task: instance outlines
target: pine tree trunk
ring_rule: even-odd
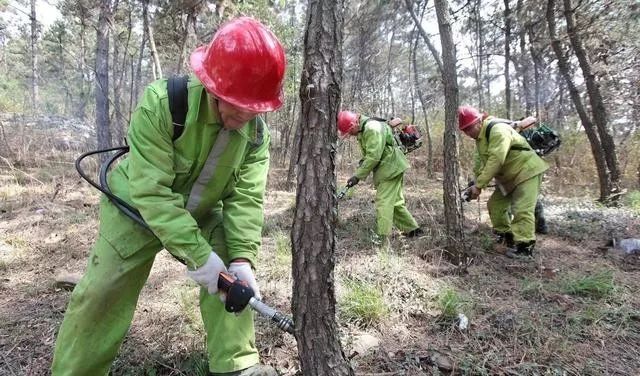
[[[593,122],[597,130],[604,154],[604,158],[610,175],[610,194],[620,192],[620,177],[615,144],[608,128],[608,117],[606,108],[598,85],[593,74],[587,53],[583,45],[582,40],[576,29],[574,18],[574,12],[572,7],[571,0],[564,0],[564,13],[567,24],[567,29],[571,45],[577,58],[584,77],[592,115]],[[614,195],[609,197],[615,202],[620,195]]]
[[[96,60],[95,64],[96,80],[95,96],[96,104],[96,127],[98,148],[108,148],[112,146],[111,137],[111,130],[109,120],[109,102],[108,98],[109,90],[109,29],[108,22],[110,15],[110,0],[101,0],[100,5],[100,11],[98,21],[96,28]],[[108,155],[101,154],[102,162],[106,159]]]
[[[416,93],[420,102],[423,114],[424,121],[425,125],[425,135],[427,142],[427,177],[432,179],[433,175],[433,155],[432,140],[430,131],[430,127],[428,121],[426,105],[426,101],[424,99],[424,95],[419,83],[419,79],[417,67],[417,49],[419,41],[419,37],[417,33],[413,44],[412,63],[414,74],[414,82]]]
[[[456,69],[457,64],[455,46],[452,35],[448,0],[435,0],[435,5],[441,39],[443,68],[442,75],[445,99],[445,111],[444,154],[444,173],[443,192],[447,242],[446,248],[451,262],[457,265],[466,265],[466,249],[462,227],[463,220],[458,181],[459,170],[458,157],[458,144],[457,109],[459,101],[459,94]]]
[[[297,177],[297,199],[292,234],[293,262],[293,296],[292,309],[296,326],[296,336],[302,373],[308,376],[337,376],[354,374],[341,347],[335,315],[336,309],[334,278],[336,207],[335,161],[336,121],[340,103],[343,64],[342,57],[343,1],[326,1],[310,0],[308,6],[307,24],[304,40],[304,64],[300,88],[300,98],[302,107],[300,148]]]
[[[594,126],[585,109],[576,86],[573,80],[568,59],[562,50],[561,43],[556,34],[555,11],[555,0],[548,0],[546,14],[547,21],[552,48],[558,61],[558,68],[568,88],[572,101],[581,121],[590,144],[593,156],[595,161],[599,180],[600,194],[599,201],[606,202],[611,192],[611,178],[604,157],[604,150]]]
[[[160,62],[153,35],[153,29],[149,21],[148,6],[149,0],[142,0],[145,8],[147,11],[143,13],[144,18],[143,20],[143,24],[146,30],[148,38],[150,51],[152,57],[153,63],[153,67],[154,79],[158,79],[163,77],[162,68]]]
[[[505,102],[506,118],[511,120],[511,83],[510,70],[511,48],[511,29],[512,19],[511,10],[509,4],[509,0],[504,0],[504,4],[505,8],[504,12],[505,26],[505,41],[504,56],[505,66],[504,70],[505,86]]]
[[[37,47],[38,37],[38,23],[36,17],[36,0],[31,0],[31,36],[30,40],[31,54],[31,83],[30,87],[31,97],[31,107],[34,114],[37,113],[39,97],[38,60],[38,51]]]

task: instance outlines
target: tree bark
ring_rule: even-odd
[[[567,25],[567,30],[570,42],[578,61],[584,77],[593,120],[604,152],[604,158],[610,174],[610,193],[618,193],[620,190],[620,175],[619,171],[615,144],[608,128],[608,117],[606,108],[598,84],[596,83],[595,76],[592,71],[590,62],[580,36],[576,28],[574,18],[574,12],[572,7],[571,0],[564,0],[564,13]],[[615,203],[619,196],[615,195],[611,197]]]
[[[108,98],[109,92],[109,28],[108,21],[111,15],[111,0],[101,0],[98,22],[96,29],[96,60],[95,64],[96,80],[95,96],[96,104],[96,128],[98,148],[108,148],[112,146],[111,137],[111,130],[109,122],[109,102]],[[108,157],[104,152],[101,156],[101,161],[103,161]]]
[[[142,62],[144,54],[144,50],[148,39],[148,12],[149,0],[142,0],[142,19],[143,23],[141,43],[137,62],[135,70],[135,77],[132,77],[133,85],[134,89],[132,91],[130,98],[130,108],[133,110],[134,103],[137,99],[140,91],[142,76]]]
[[[432,54],[437,66],[440,73],[444,72],[443,71],[443,64],[438,52],[434,45],[432,43],[428,35],[422,26],[415,13],[413,9],[413,3],[409,0],[405,0],[405,5],[411,16],[419,32]],[[425,7],[427,6],[428,0],[425,3]]]
[[[204,1],[197,1],[193,3],[193,5],[187,12],[187,18],[185,22],[185,33],[183,41],[181,45],[181,49],[178,60],[176,64],[176,71],[178,75],[182,72],[183,68],[187,71],[189,71],[189,63],[188,65],[190,51],[194,49],[197,43],[196,26],[197,20],[205,3]]]
[[[425,126],[425,134],[427,141],[427,178],[433,178],[433,155],[432,140],[430,131],[430,127],[428,122],[426,102],[424,98],[424,94],[420,85],[417,66],[417,56],[419,37],[416,33],[413,45],[412,63],[414,74],[414,80],[415,90],[421,105]]]
[[[355,375],[341,347],[335,315],[336,309],[334,273],[336,209],[335,149],[336,139],[336,120],[340,104],[342,77],[343,1],[309,0],[304,42],[304,66],[301,79],[300,96],[302,111],[299,129],[301,133],[298,166],[296,207],[292,231],[293,265],[293,296],[292,309],[296,326],[296,337],[301,368],[304,375]]]
[[[147,11],[143,13],[144,18],[143,23],[145,26],[148,38],[150,51],[152,58],[153,62],[153,66],[154,80],[158,79],[163,77],[162,70],[160,62],[153,35],[153,29],[149,21],[148,6],[149,0],[142,0],[145,8]]]
[[[445,103],[445,111],[444,154],[444,169],[443,194],[447,241],[446,247],[449,260],[456,265],[466,265],[466,249],[462,227],[463,219],[459,192],[458,177],[459,172],[458,153],[457,109],[459,101],[459,94],[456,67],[457,63],[455,47],[452,34],[448,2],[447,0],[435,0],[435,7],[439,25],[443,64],[442,77],[444,87]]]
[[[74,113],[75,117],[84,120],[86,117],[87,106],[90,95],[91,82],[86,78],[90,75],[87,74],[87,54],[87,22],[89,17],[88,10],[79,3],[80,11],[80,31],[79,35],[80,49],[80,58],[78,62],[77,68],[80,85],[79,92],[79,97],[75,107]]]
[[[505,102],[506,118],[511,120],[511,79],[510,75],[511,43],[511,34],[512,14],[509,3],[509,0],[504,0],[504,7],[505,5],[504,14],[505,26],[504,57],[505,65],[504,69],[505,87]]]
[[[34,113],[37,113],[38,107],[39,97],[38,60],[38,50],[37,46],[38,40],[38,25],[36,15],[36,0],[31,0],[31,36],[30,40],[31,56],[31,83],[30,87],[31,101],[31,108]]]
[[[600,190],[599,201],[606,202],[611,192],[610,175],[604,159],[604,150],[594,126],[584,107],[577,88],[573,80],[568,59],[563,53],[561,43],[556,34],[555,11],[555,0],[548,0],[547,5],[546,15],[551,43],[552,48],[558,61],[558,68],[566,84],[575,108],[578,114],[590,144],[593,156],[595,161],[598,174]]]
[[[483,86],[484,78],[483,79],[484,71],[484,40],[483,36],[484,34],[482,24],[482,18],[480,13],[481,5],[481,0],[475,0],[473,12],[475,24],[474,23],[477,47],[476,53],[478,61],[477,70],[475,70],[475,76],[477,85],[478,97],[478,102],[479,108],[484,108],[484,84]]]
[[[535,111],[535,116],[539,118],[541,113],[540,112],[541,93],[540,82],[541,84],[540,70],[543,63],[541,56],[542,52],[535,49],[534,45],[535,37],[535,33],[533,25],[529,24],[527,27],[527,34],[529,38],[529,51],[531,58],[533,62],[534,88],[534,93],[533,104]]]

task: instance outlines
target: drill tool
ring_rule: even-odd
[[[470,193],[470,189],[475,183],[474,179],[473,181],[472,179],[471,181],[469,181],[466,187],[467,188],[462,189],[461,192],[461,199],[467,202],[471,201]]]
[[[290,334],[294,334],[294,324],[292,320],[256,298],[254,292],[246,282],[238,279],[230,273],[223,272],[219,274],[218,284],[218,288],[226,294],[225,305],[225,309],[229,312],[234,313],[241,312],[248,305],[260,314],[270,319],[280,329]]]
[[[349,181],[345,187],[338,193],[337,198],[339,199],[343,199],[349,189],[356,185],[356,184]]]

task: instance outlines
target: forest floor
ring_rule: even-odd
[[[560,197],[554,187],[546,187],[544,197],[550,232],[539,237],[535,259],[531,263],[510,260],[494,250],[485,205],[489,193],[483,193],[480,202],[465,203],[465,230],[475,256],[464,272],[447,263],[443,256],[444,230],[441,181],[425,179],[423,170],[413,169],[407,175],[406,196],[409,209],[426,230],[427,236],[414,240],[393,236],[391,250],[383,251],[369,241],[374,222],[374,191],[369,181],[360,184],[339,203],[339,225],[337,230],[336,269],[339,329],[345,351],[357,375],[422,375],[426,374],[511,375],[638,375],[640,364],[640,256],[625,256],[602,247],[611,236],[640,237],[640,216],[630,208],[605,209],[582,197]],[[81,275],[98,228],[98,193],[76,175],[69,157],[24,168],[5,159],[0,169],[0,375],[48,375],[55,338],[71,292],[54,284],[57,277],[67,273]],[[140,297],[133,323],[111,371],[115,375],[206,375],[205,336],[198,308],[198,287],[185,277],[183,268],[164,252],[160,253]],[[265,301],[290,314],[291,284],[289,234],[296,193],[281,190],[284,171],[272,168],[267,194],[264,231],[257,278]],[[298,373],[295,338],[274,328],[266,321],[257,317],[257,342],[263,361],[276,367],[284,376]],[[468,328],[460,329],[460,314],[468,319]]]

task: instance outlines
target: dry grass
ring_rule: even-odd
[[[635,375],[640,367],[640,268],[629,268],[628,261],[597,251],[608,231],[604,225],[571,219],[551,223],[552,234],[541,236],[535,261],[529,264],[516,263],[492,251],[485,204],[465,204],[467,234],[477,254],[466,275],[458,276],[442,257],[444,242],[441,181],[424,179],[424,169],[412,169],[407,176],[406,196],[409,207],[429,236],[411,241],[396,234],[391,240],[391,251],[383,252],[370,242],[370,231],[374,226],[373,187],[366,181],[339,203],[339,215],[336,276],[340,328],[346,352],[359,375],[421,375],[425,374],[512,375],[566,374],[575,375]],[[82,272],[97,230],[97,193],[81,182],[70,166],[72,154],[47,162],[2,165],[0,169],[0,362],[0,375],[47,374],[56,333],[70,294],[53,286],[54,277],[62,271]],[[204,335],[197,307],[197,288],[183,277],[182,268],[163,252],[158,258],[140,299],[131,330],[113,367],[113,375],[205,375]],[[290,312],[291,286],[289,233],[296,194],[277,190],[287,171],[274,169],[270,178],[263,243],[258,277],[265,300],[284,312]],[[263,361],[277,367],[285,375],[295,375],[298,369],[295,340],[257,318],[257,338]],[[370,334],[381,341],[377,349],[360,355],[353,352],[359,335]],[[640,234],[640,220],[636,216],[624,228],[626,234]],[[455,319],[460,312],[470,319],[469,329],[460,332]],[[554,177],[546,188],[552,207],[556,204]],[[338,181],[345,182],[351,166],[346,166]]]

